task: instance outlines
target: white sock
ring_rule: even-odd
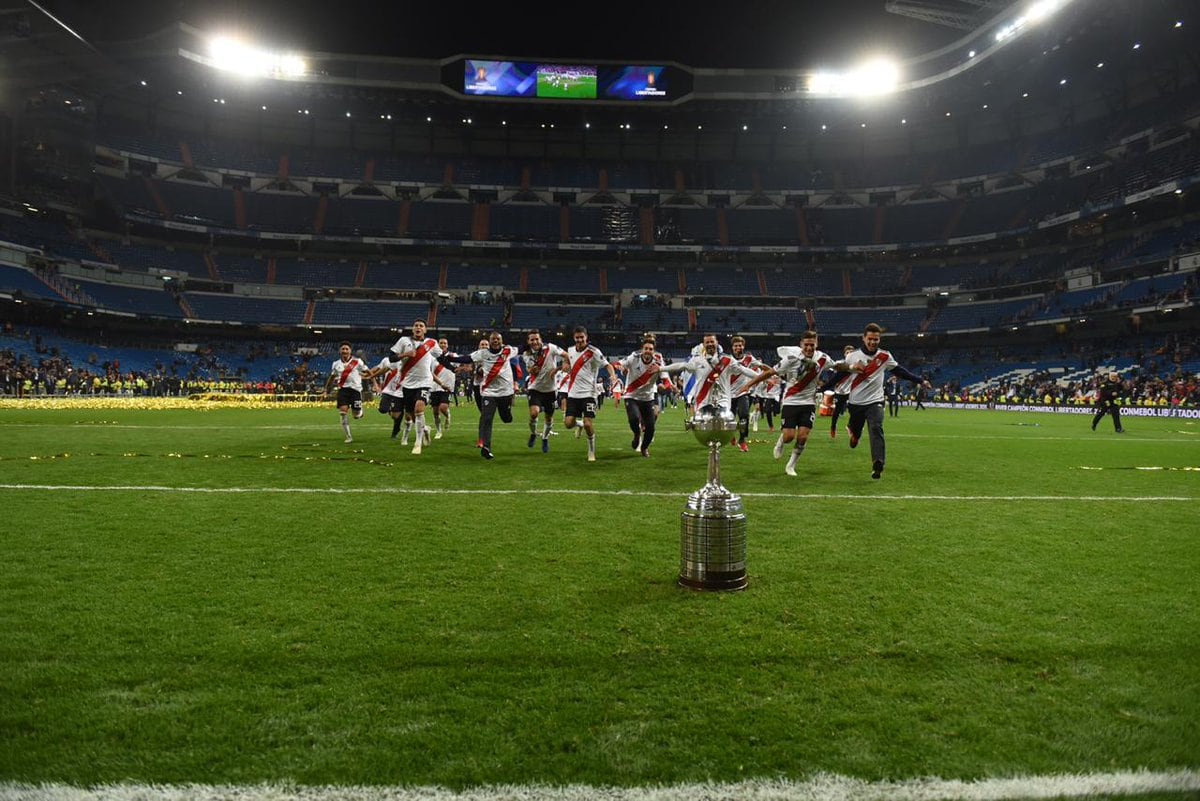
[[[595,438],[594,434],[587,436],[588,447],[589,453],[595,453]]]
[[[340,413],[340,424],[347,438],[351,437],[351,430],[347,413]]]
[[[552,422],[550,421],[545,422],[542,437],[543,439],[547,439],[550,435],[552,427]]]
[[[416,418],[415,423],[414,432],[418,442],[421,442],[423,438],[425,429],[425,420],[423,415]]]

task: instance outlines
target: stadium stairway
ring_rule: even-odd
[[[941,238],[947,240],[953,237],[965,212],[968,200],[964,198],[955,202],[954,206],[943,230]]]
[[[195,319],[196,316],[194,311],[182,293],[176,293],[175,298],[176,302],[182,312],[185,319]]]
[[[795,212],[796,216],[797,234],[800,244],[806,248],[810,245],[808,233],[808,223],[806,213],[803,206],[796,206]]]
[[[172,218],[172,213],[158,189],[154,181],[149,176],[142,176],[143,183],[157,210],[163,218],[168,220]]]

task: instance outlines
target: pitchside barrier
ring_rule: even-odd
[[[937,402],[925,401],[923,405],[929,408],[1026,412],[1091,415],[1096,414],[1096,406],[1053,406],[1022,404],[996,404],[992,405],[977,403]],[[1200,419],[1200,408],[1119,406],[1122,417],[1143,417],[1177,419]]]

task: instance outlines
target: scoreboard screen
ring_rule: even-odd
[[[465,59],[463,92],[470,95],[510,97],[534,97],[538,82],[535,65],[508,61],[500,61]]]
[[[469,96],[589,101],[594,100],[633,103],[675,100],[688,93],[692,84],[690,73],[681,68],[655,65],[597,65],[512,61],[466,58],[461,61],[461,69],[448,65],[449,71],[443,73],[450,88]]]
[[[664,74],[665,66],[624,66],[606,68],[601,73],[601,96],[607,99],[628,100],[638,101],[645,100],[668,100],[668,82]]]

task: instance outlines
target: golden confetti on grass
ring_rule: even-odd
[[[23,399],[9,398],[0,399],[0,409],[39,410],[72,409],[170,410],[177,409],[204,411],[229,408],[246,409],[283,409],[318,408],[332,402],[332,399],[314,399],[304,396],[240,395],[205,394],[185,397],[91,396],[43,396]]]

